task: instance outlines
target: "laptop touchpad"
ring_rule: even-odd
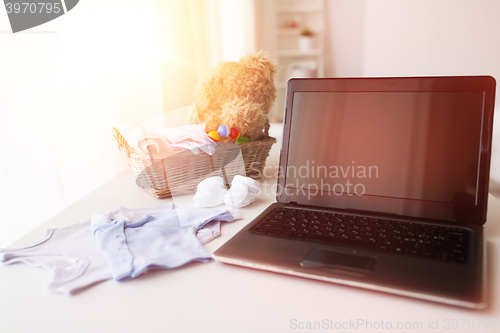
[[[328,250],[318,249],[320,248],[314,248],[308,252],[300,264],[304,267],[309,267],[328,268],[343,271],[347,271],[361,273],[370,273],[374,266],[376,259],[371,257]]]

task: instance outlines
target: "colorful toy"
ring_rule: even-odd
[[[218,132],[214,131],[210,131],[208,134],[208,136],[216,142],[218,142],[220,140],[220,136]]]
[[[232,127],[229,135],[229,137],[232,139],[238,139],[241,135],[241,134],[237,129],[233,128]]]
[[[208,134],[213,140],[217,142],[221,140],[221,137],[225,138],[229,137],[231,139],[236,140],[240,139],[241,134],[238,130],[234,128],[230,128],[227,125],[223,124],[224,125],[220,125],[217,131],[210,131]],[[247,138],[246,137],[247,141],[243,142],[246,142],[251,141]]]
[[[189,123],[205,123],[207,132],[218,130],[221,124],[225,124],[230,128],[238,129],[241,135],[253,140],[261,140],[265,134],[265,130],[269,128],[268,114],[276,97],[276,90],[274,79],[278,67],[262,52],[254,54],[249,54],[241,58],[239,62],[229,61],[223,62],[217,67],[203,80],[196,86],[194,95],[196,108],[191,111],[188,117]],[[238,137],[230,134],[229,137],[222,136],[221,141],[229,141],[234,140]],[[226,133],[224,128],[221,132]]]
[[[223,137],[227,137],[232,129],[228,129],[230,128],[228,126],[223,124],[224,125],[219,126],[218,131],[219,135]]]
[[[247,137],[241,137],[237,139],[236,142],[238,144],[249,142],[252,141]]]

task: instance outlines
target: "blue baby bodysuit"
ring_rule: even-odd
[[[7,265],[19,262],[48,270],[51,274],[48,286],[49,291],[65,294],[71,294],[90,285],[113,278],[120,281],[133,278],[152,268],[171,268],[180,266],[191,261],[200,261],[204,262],[212,260],[196,236],[196,232],[208,223],[212,225],[222,221],[233,221],[233,216],[228,211],[220,209],[179,208],[174,210],[172,204],[140,209],[128,209],[121,207],[110,213],[94,213],[91,220],[59,229],[49,229],[43,239],[29,246],[15,249],[0,249],[0,263]]]
[[[196,236],[196,232],[210,221],[224,221],[229,222],[233,221],[233,217],[226,209],[209,209],[186,207],[182,207],[174,210],[151,216],[141,216],[131,214],[124,219],[115,219],[94,215],[91,228],[96,240],[101,254],[110,268],[114,279],[120,281],[127,280],[138,276],[151,268],[174,268],[193,261],[207,262],[212,260],[211,256],[204,248]]]

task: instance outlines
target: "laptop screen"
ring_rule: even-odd
[[[290,190],[298,195],[303,203],[340,208],[348,208],[417,217],[454,221],[468,220],[475,214],[484,188],[481,184],[481,153],[484,117],[485,91],[467,91],[458,91],[293,91],[292,107],[284,182],[285,191]]]

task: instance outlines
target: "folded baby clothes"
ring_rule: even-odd
[[[64,228],[56,229],[47,229],[44,237],[36,243],[26,247],[0,250],[0,263],[7,265],[17,263],[22,263],[32,266],[42,268],[50,272],[50,278],[46,288],[53,293],[71,294],[81,289],[101,281],[112,279],[111,271],[103,259],[89,229],[90,222],[88,221]]]
[[[141,151],[145,153],[149,153],[149,152],[153,154],[169,152],[173,152],[173,149],[168,142],[164,139],[156,135],[152,135],[147,137],[139,139],[137,143],[137,148]],[[148,149],[149,146],[149,151]]]
[[[112,278],[111,270],[103,258],[92,234],[89,229],[92,224],[88,221],[57,229],[48,229],[44,237],[39,241],[29,246],[13,249],[0,249],[0,263],[7,265],[19,262],[36,267],[40,267],[50,272],[51,274],[47,289],[52,292],[66,294],[71,294],[90,285]],[[127,213],[146,214],[157,214],[174,209],[172,203],[157,207],[142,209],[134,209],[128,210],[120,208],[113,212],[106,213],[108,217],[124,217]]]
[[[215,151],[216,143],[211,140],[206,133],[204,124],[194,124],[173,128],[169,128],[139,127],[133,130],[131,134],[127,136],[127,141],[136,149],[144,153],[149,153],[148,146],[153,154],[177,151],[190,150],[197,155],[200,149],[211,156]]]
[[[231,221],[239,216],[235,213],[231,214],[227,211],[192,208],[175,208],[171,203],[162,206],[138,209],[128,209],[121,207],[110,213],[94,213],[91,220],[63,228],[47,230],[45,237],[36,243],[22,248],[0,250],[0,263],[7,265],[19,262],[48,270],[51,274],[48,286],[49,291],[65,294],[70,294],[96,283],[110,279],[125,280],[135,277],[152,268],[169,268],[176,267],[191,261],[210,261],[211,257],[204,249],[199,240],[208,241],[217,236],[218,221]],[[195,235],[208,224],[213,230]]]
[[[125,220],[113,220],[103,223],[92,224],[91,229],[95,237],[101,253],[111,270],[114,279],[120,281],[134,278],[152,268],[175,268],[193,261],[207,262],[212,260],[211,256],[203,247],[195,233],[211,221],[224,221],[229,222],[233,221],[233,216],[225,209],[209,209],[186,207],[182,207],[174,210],[152,216],[134,217],[131,221]]]
[[[216,220],[212,220],[204,225],[203,228],[198,230],[196,234],[197,237],[202,244],[206,244],[220,235],[220,221]],[[232,214],[234,221],[242,218],[241,213],[237,210],[229,210],[229,214]]]
[[[207,223],[204,227],[197,232],[196,235],[198,239],[203,245],[206,244],[220,235],[220,221],[212,221]]]

